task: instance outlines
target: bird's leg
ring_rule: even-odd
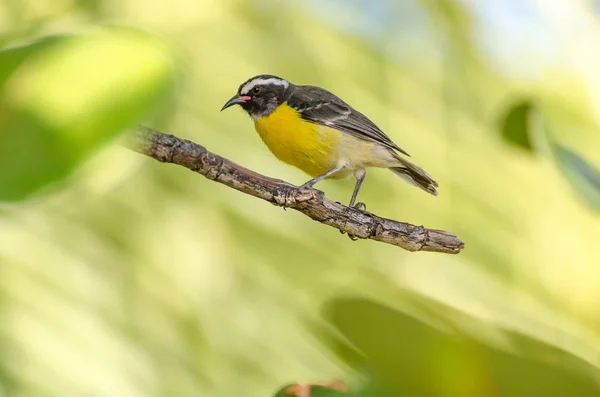
[[[343,165],[339,165],[334,168],[326,172],[325,173],[314,178],[301,185],[301,187],[312,187],[317,183],[322,180],[340,171],[346,167]]]
[[[363,182],[366,176],[366,171],[362,170],[356,177],[357,181],[351,198],[349,206],[361,210],[366,209],[366,205],[363,203],[357,203],[355,207],[355,202]]]
[[[360,173],[354,174],[357,180],[350,202],[349,207],[355,208],[362,211],[366,211],[366,205],[361,202],[355,204],[355,202],[363,182],[366,176],[366,171],[362,170]],[[354,235],[348,234],[348,236],[351,240],[355,241],[358,239]],[[346,233],[340,230],[341,234],[345,234]]]

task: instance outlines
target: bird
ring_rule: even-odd
[[[438,183],[423,169],[409,161],[404,156],[411,157],[387,136],[375,123],[334,94],[318,86],[296,85],[283,78],[268,74],[261,74],[251,78],[240,85],[236,94],[226,102],[221,111],[238,104],[254,120],[255,128],[263,142],[278,159],[303,171],[312,178],[303,184],[302,188],[312,188],[317,183],[325,179],[345,179],[353,177],[357,180],[348,207],[366,210],[365,203],[355,203],[369,167],[388,169],[407,182],[437,196]]]

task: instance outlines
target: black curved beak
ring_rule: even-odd
[[[221,110],[222,111],[234,105],[243,103],[247,100],[243,98],[236,94],[234,97],[233,97],[228,101],[226,103]]]

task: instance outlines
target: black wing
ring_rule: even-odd
[[[382,131],[370,120],[365,116],[352,108],[332,93],[318,87],[308,86],[297,86],[297,88],[288,99],[288,105],[298,111],[304,120],[331,127],[350,134],[359,138],[372,141],[398,151],[408,156],[411,156],[399,147]]]

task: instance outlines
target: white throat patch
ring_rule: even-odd
[[[284,86],[286,89],[289,87],[289,83],[285,80],[276,78],[259,78],[252,80],[245,84],[243,88],[240,90],[240,94],[245,95],[249,93],[255,86],[260,85],[271,85],[271,84]]]

